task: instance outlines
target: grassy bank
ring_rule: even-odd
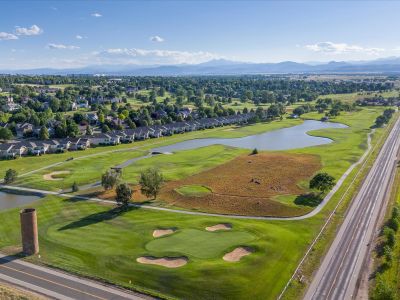
[[[373,258],[374,264],[372,280],[370,282],[370,291],[371,299],[381,300],[385,298],[389,299],[398,299],[400,292],[400,231],[395,232],[395,243],[391,251],[391,261],[388,262],[384,252],[384,246],[387,242],[387,239],[384,235],[384,229],[376,241],[376,250],[373,254]],[[386,214],[384,221],[384,224],[388,224],[392,214],[392,211],[395,206],[400,207],[400,168],[398,167],[396,171],[395,180]]]

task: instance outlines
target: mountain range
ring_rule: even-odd
[[[390,57],[388,58],[379,59],[368,61],[333,61],[325,63],[314,62],[312,63],[300,63],[291,61],[287,61],[276,63],[251,63],[225,60],[221,59],[198,64],[160,65],[96,65],[79,68],[64,69],[48,68],[17,70],[0,70],[1,74],[51,75],[65,75],[74,74],[81,75],[85,74],[92,75],[110,75],[157,76],[213,75],[227,75],[282,74],[400,74],[400,57]]]

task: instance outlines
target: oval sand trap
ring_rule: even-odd
[[[254,251],[249,247],[239,247],[224,255],[223,258],[225,261],[234,262],[240,261],[241,258],[248,255],[252,253]]]
[[[153,231],[153,237],[156,238],[161,237],[167,235],[169,235],[175,232],[175,230],[173,229],[158,229]]]
[[[137,262],[143,264],[150,264],[162,266],[169,268],[176,268],[181,267],[187,264],[188,260],[186,257],[174,257],[176,258],[171,257],[167,257],[159,258],[148,256],[143,256],[145,257],[140,257],[136,259]]]
[[[226,230],[230,230],[232,229],[232,225],[227,223],[223,223],[221,224],[217,224],[213,226],[206,227],[206,230],[208,231],[215,232],[213,231]]]
[[[70,174],[70,171],[56,171],[54,172],[53,172],[43,175],[43,179],[46,180],[55,181],[59,180],[63,180],[63,178],[58,178],[52,177],[56,175]]]

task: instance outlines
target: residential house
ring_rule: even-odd
[[[89,124],[93,125],[97,125],[99,120],[97,113],[88,113],[87,116],[87,118],[89,122]]]
[[[13,97],[9,96],[7,99],[7,101],[2,107],[3,111],[7,112],[11,112],[19,110],[21,107],[21,106],[13,101]]]
[[[97,145],[115,145],[120,144],[121,140],[121,136],[113,132],[108,132],[110,133],[101,133],[95,134],[87,138],[91,139],[90,140],[92,144]]]
[[[21,138],[28,135],[32,133],[33,131],[34,126],[32,124],[28,123],[24,122],[26,123],[17,123],[16,126],[16,132],[17,138]]]
[[[31,155],[42,155],[48,152],[50,144],[46,141],[42,141],[36,140],[34,141],[23,141],[19,143],[20,146],[24,146],[26,149],[26,154]]]
[[[0,158],[13,158],[15,156],[12,150],[14,146],[14,144],[6,143],[4,144],[0,144]]]

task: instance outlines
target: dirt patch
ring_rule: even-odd
[[[175,230],[173,229],[158,229],[153,231],[153,237],[156,238],[161,237],[167,235],[169,235],[175,232]]]
[[[43,175],[43,178],[44,180],[55,181],[63,180],[63,178],[58,178],[55,176],[60,175],[65,175],[70,174],[70,171],[57,171],[53,172]]]
[[[140,257],[135,260],[139,263],[144,264],[150,264],[162,266],[169,268],[176,268],[181,267],[187,264],[188,260],[186,257],[175,257],[177,258],[167,257],[159,258],[148,256],[142,256],[144,257]]]
[[[211,169],[180,180],[169,182],[163,187],[159,198],[175,206],[209,212],[231,214],[267,216],[294,216],[303,214],[311,209],[303,206],[290,206],[275,200],[274,197],[280,195],[300,195],[308,192],[297,184],[303,181],[307,181],[322,167],[318,156],[310,155],[272,153],[261,153],[256,155],[242,155],[226,163]],[[175,189],[186,185],[200,185],[209,187],[212,192],[201,197],[192,197],[178,193]]]
[[[237,248],[236,248],[232,251],[224,255],[223,258],[226,261],[231,262],[235,262],[240,261],[241,258],[250,254],[253,252],[254,252],[252,248],[248,247],[239,247]]]
[[[215,232],[213,231],[226,230],[230,230],[232,229],[232,225],[227,223],[222,223],[224,224],[217,224],[212,226],[206,227],[206,230],[208,231]]]

